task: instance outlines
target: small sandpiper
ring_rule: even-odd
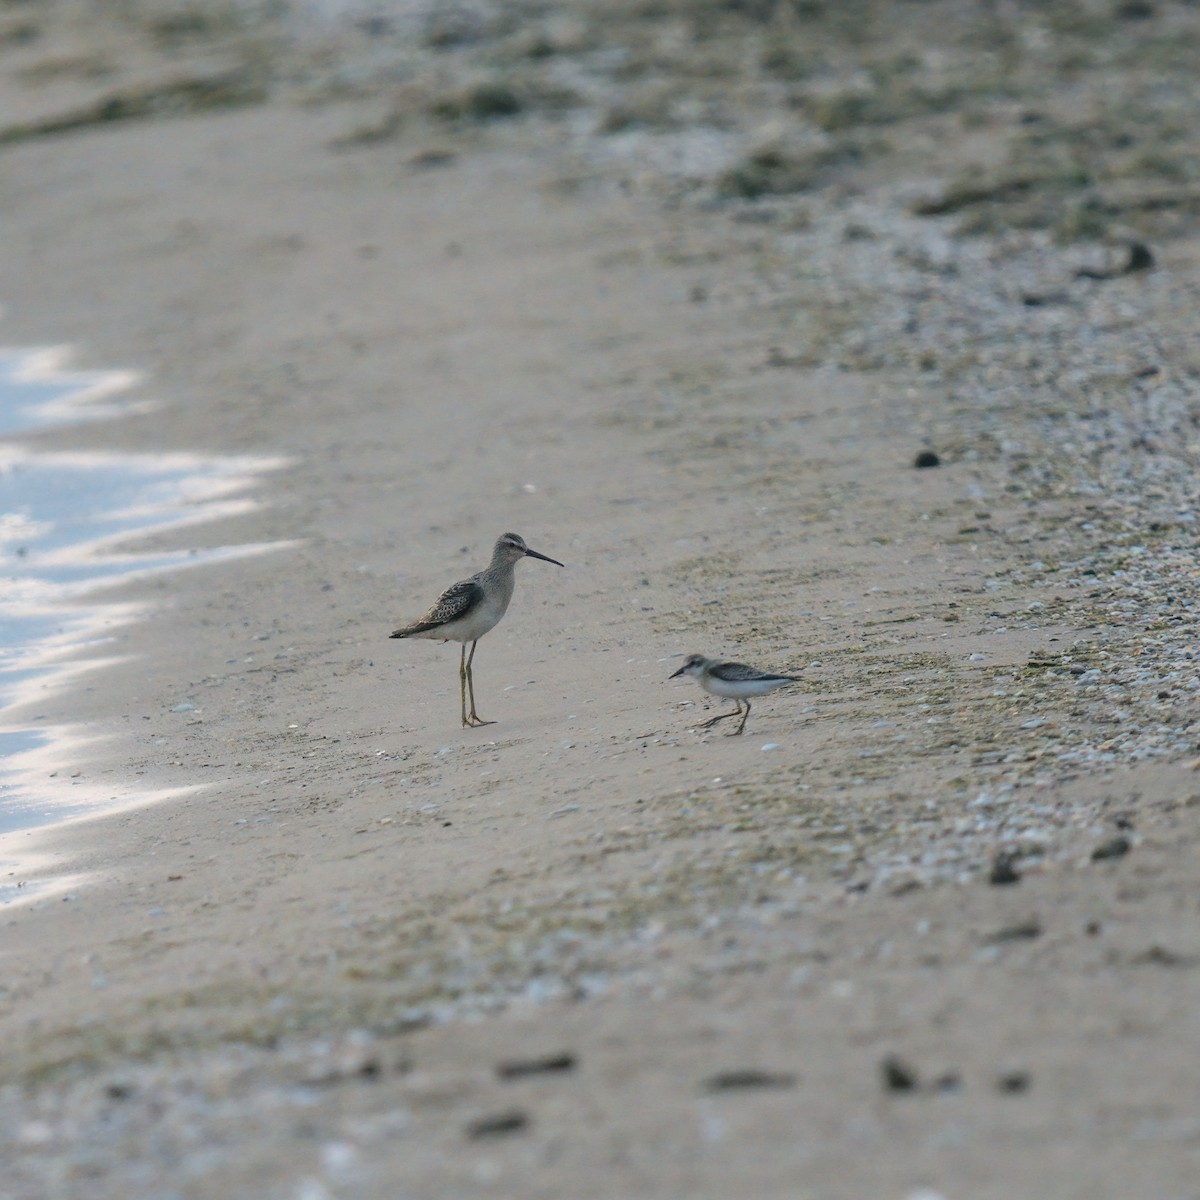
[[[740,663],[712,659],[693,653],[669,678],[689,675],[695,677],[705,691],[712,695],[736,700],[735,711],[722,713],[696,727],[708,728],[720,720],[741,715],[740,724],[731,736],[742,735],[750,710],[749,698],[767,694],[789,683],[798,682],[798,677],[760,671]]]
[[[508,608],[515,587],[515,564],[526,556],[563,566],[561,562],[529,548],[521,537],[512,533],[504,533],[496,541],[489,566],[466,580],[456,583],[447,589],[420,619],[391,633],[392,638],[417,637],[444,641],[457,640],[462,644],[460,658],[460,692],[463,728],[491,724],[478,716],[473,689],[472,662],[478,640],[498,624]],[[472,643],[469,657],[466,648],[467,642]],[[470,696],[470,712],[467,708],[468,691]]]

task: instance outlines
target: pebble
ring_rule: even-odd
[[[983,939],[985,945],[995,945],[1012,941],[1032,940],[1040,937],[1043,931],[1040,922],[1034,918],[1029,920],[1001,928]]]
[[[879,1064],[885,1091],[905,1093],[915,1091],[919,1085],[919,1081],[916,1071],[900,1058],[894,1055],[889,1055]]]
[[[1019,1094],[1028,1090],[1032,1081],[1030,1074],[1025,1071],[1011,1071],[999,1075],[996,1080],[996,1090],[1006,1094]]]
[[[741,1068],[717,1073],[704,1080],[703,1087],[708,1091],[723,1091],[749,1089],[784,1089],[794,1087],[797,1081],[794,1074],[768,1071],[752,1068]]]
[[[551,1054],[540,1058],[509,1060],[496,1065],[496,1074],[501,1080],[510,1081],[540,1074],[559,1074],[573,1071],[577,1065],[575,1055],[569,1052]]]
[[[1092,852],[1091,857],[1093,861],[1100,861],[1122,857],[1131,849],[1131,842],[1124,835],[1117,835],[1097,846]]]
[[[1002,852],[995,855],[989,875],[989,883],[996,886],[1010,885],[1019,882],[1021,876],[1015,867],[1016,857],[1012,853]]]
[[[530,1119],[524,1111],[517,1109],[512,1109],[479,1117],[470,1122],[466,1129],[467,1137],[473,1140],[514,1134],[525,1130],[530,1124]]]

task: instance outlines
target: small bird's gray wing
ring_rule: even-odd
[[[711,675],[727,682],[767,681],[776,680],[793,680],[797,677],[761,671],[741,663],[729,662],[722,662],[710,669]]]
[[[414,623],[393,632],[390,637],[405,637],[425,633],[464,617],[482,601],[484,593],[479,583],[472,579],[454,584],[443,593],[425,614]]]

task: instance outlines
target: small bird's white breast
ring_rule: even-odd
[[[787,684],[791,680],[773,679],[726,680],[706,672],[700,679],[701,686],[709,693],[720,697],[740,700],[767,694]]]

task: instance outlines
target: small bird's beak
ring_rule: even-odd
[[[557,560],[533,550],[526,548],[526,556],[529,556],[561,566],[565,565]]]
[[[685,663],[685,666],[682,666],[670,676],[667,678],[672,679],[681,676],[685,672],[687,668]]]

